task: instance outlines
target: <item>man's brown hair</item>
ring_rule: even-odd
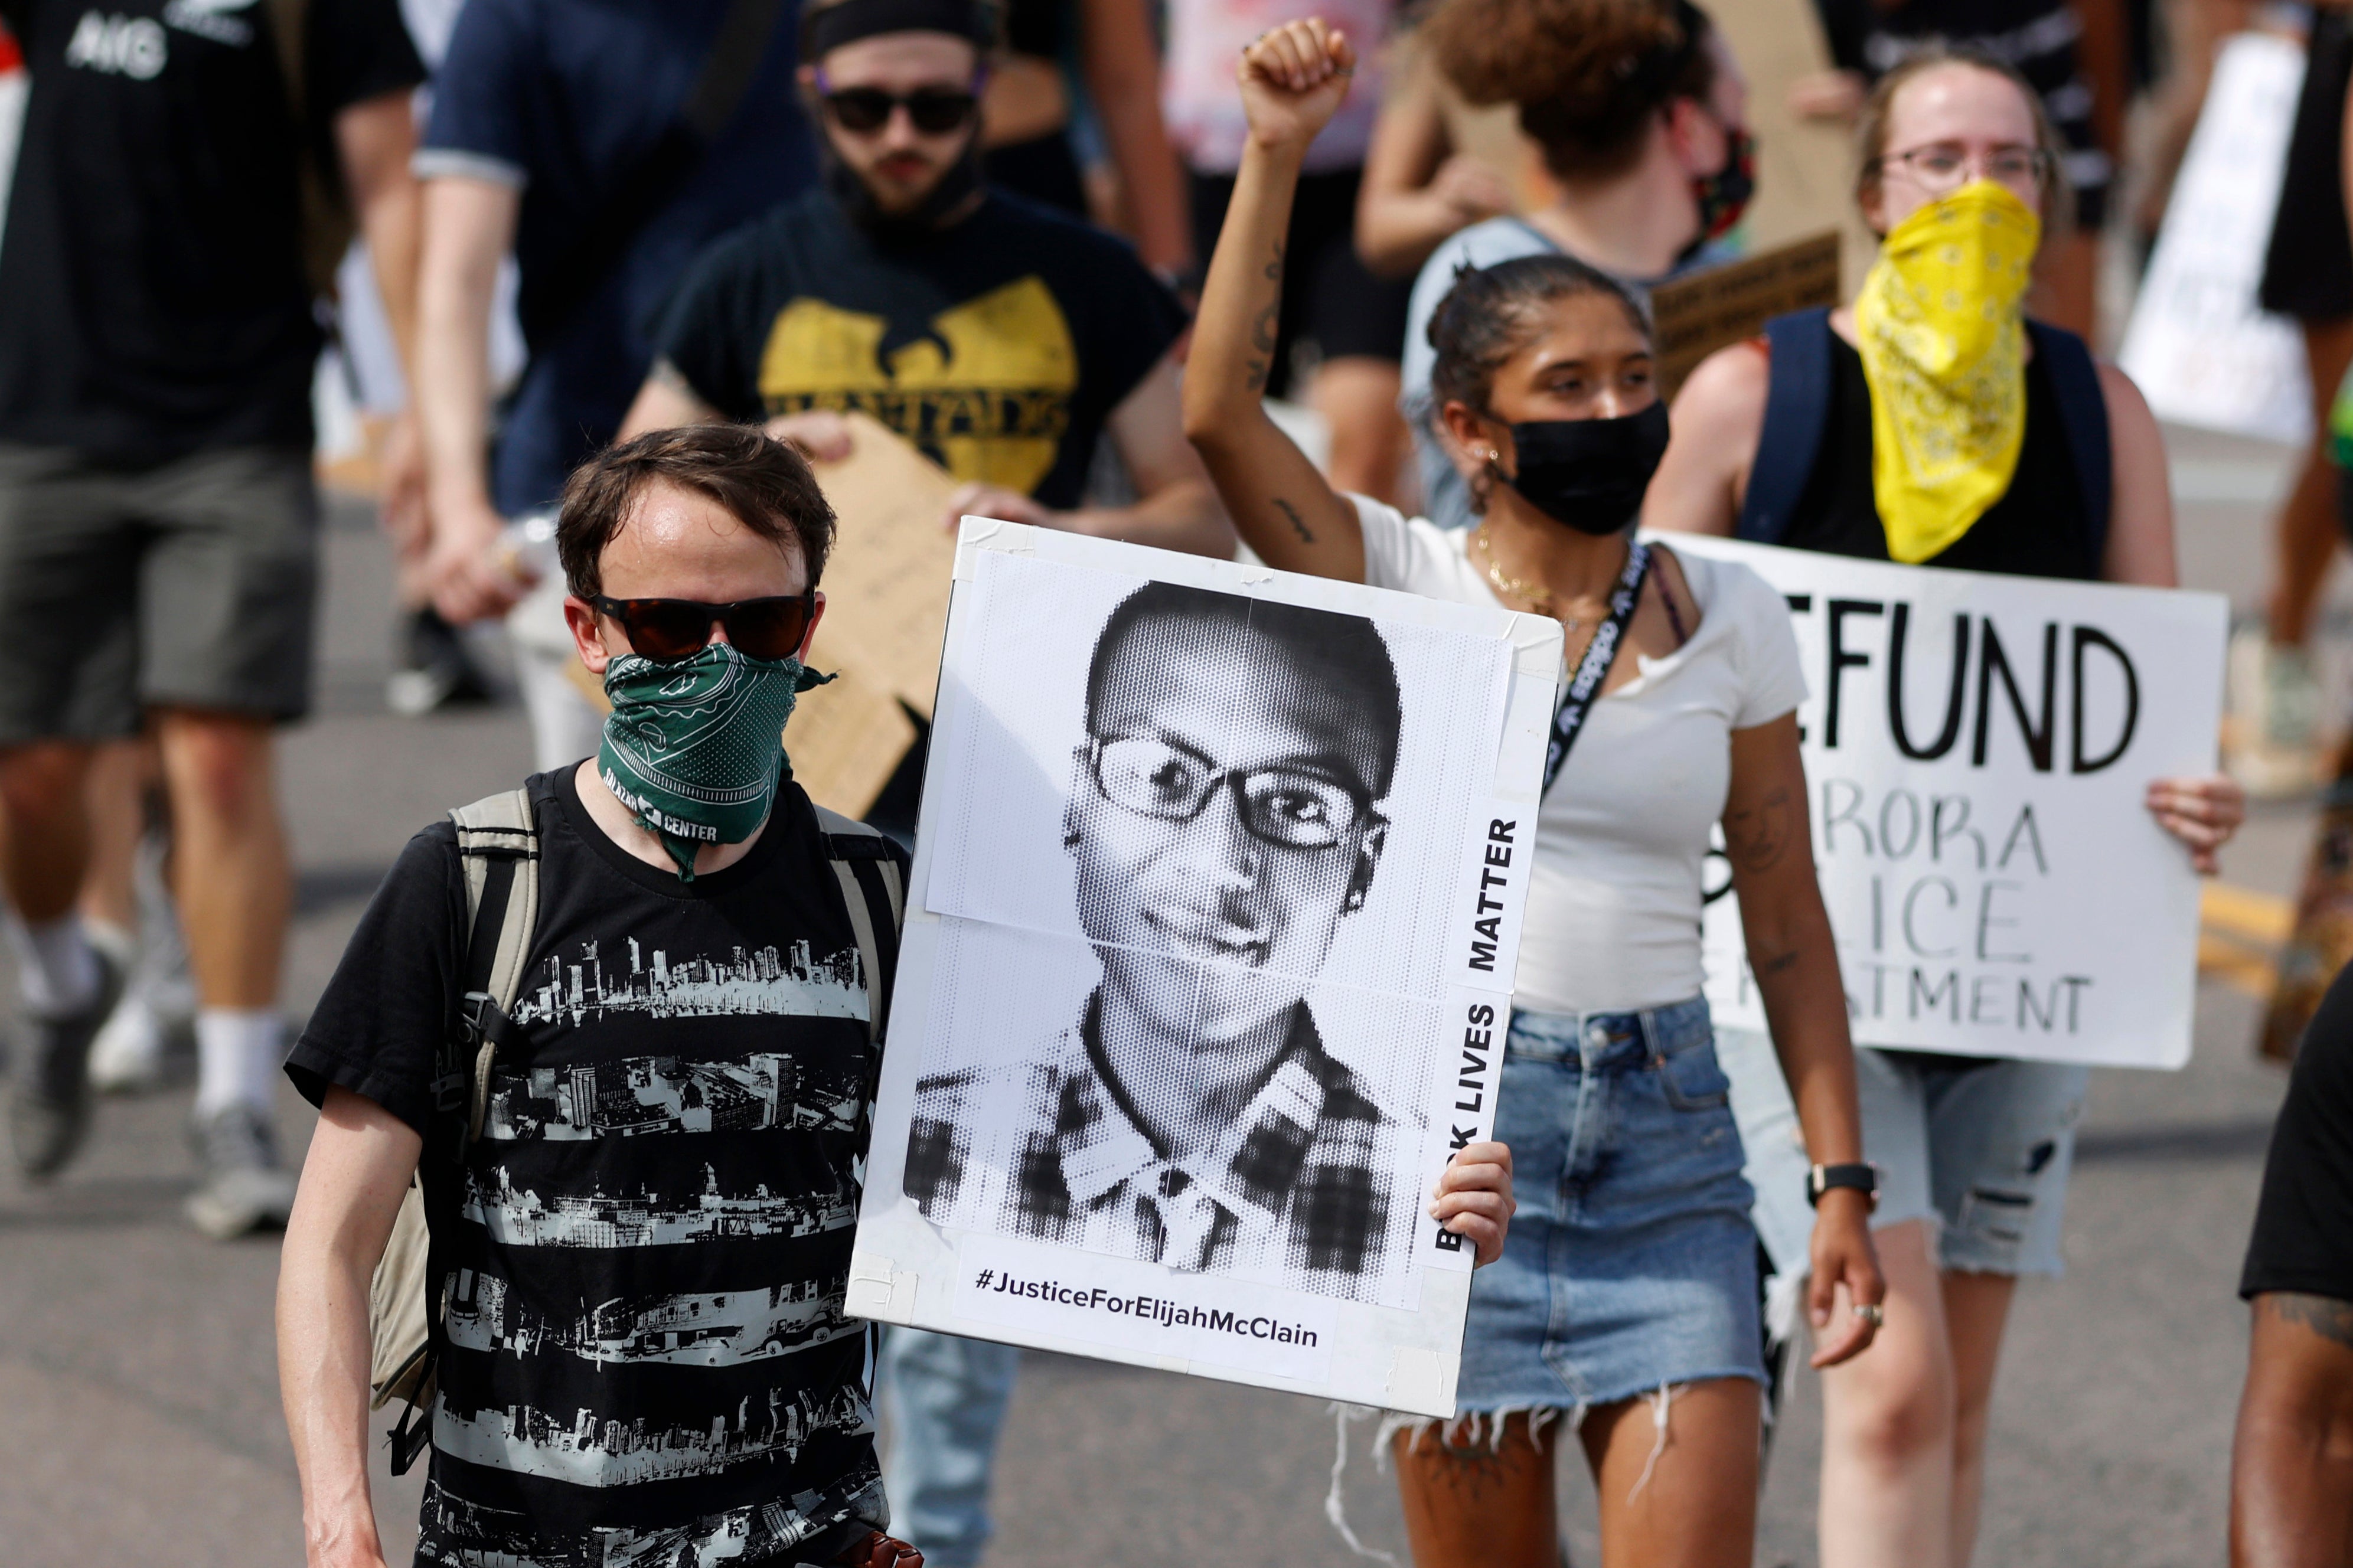
[[[601,556],[652,482],[664,481],[711,498],[754,532],[782,546],[788,539],[797,544],[811,587],[818,585],[834,538],[835,516],[799,450],[749,426],[706,424],[656,430],[603,451],[573,471],[563,494],[555,541],[569,592],[588,600],[602,593]]]

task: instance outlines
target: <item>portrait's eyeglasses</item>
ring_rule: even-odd
[[[623,627],[635,652],[659,663],[691,658],[709,644],[713,623],[724,626],[729,642],[747,657],[771,661],[797,655],[816,616],[821,595],[813,589],[797,595],[764,597],[725,604],[664,598],[620,598],[600,595],[590,602],[597,612],[609,616]]]
[[[1983,177],[2014,189],[2039,189],[2050,170],[2050,156],[2040,149],[2014,145],[1996,147],[1978,159],[1956,143],[1936,143],[1883,157],[1882,165],[1901,164],[1930,196],[1942,197],[1958,190],[1973,177]]]
[[[1094,739],[1084,753],[1098,787],[1109,802],[1126,810],[1164,820],[1187,822],[1197,819],[1220,785],[1232,789],[1240,820],[1250,835],[1282,847],[1307,849],[1329,848],[1363,824],[1379,819],[1359,789],[1316,773],[1285,766],[1219,770],[1189,750],[1150,737]]]
[[[976,90],[925,87],[903,95],[871,87],[833,89],[820,81],[820,100],[837,124],[852,133],[870,134],[883,130],[897,109],[904,107],[916,132],[937,137],[958,131],[970,122],[980,107]]]

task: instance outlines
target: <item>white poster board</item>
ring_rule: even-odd
[[[2299,331],[2292,321],[2260,310],[2257,294],[2281,189],[2293,115],[2304,76],[2305,52],[2292,38],[2250,31],[2227,39],[2218,57],[2200,120],[2183,161],[2117,359],[2162,420],[2298,445],[2310,431],[2309,380]]]
[[[2200,889],[2183,847],[2157,826],[2142,803],[2151,779],[2215,772],[2228,604],[2221,595],[2052,581],[1898,565],[1676,534],[1671,546],[1745,562],[1789,598],[1810,696],[1799,710],[1813,847],[1858,1044],[2121,1067],[2180,1068],[2190,1055]],[[1766,1027],[1733,897],[1709,903],[1705,929],[1708,999],[1719,1025]],[[1711,890],[1726,880],[1722,860],[1711,858]]]
[[[1452,1150],[1491,1131],[1546,737],[1561,666],[1561,628],[1548,620],[967,517],[959,544],[932,747],[848,1302],[853,1314],[1433,1415],[1452,1415],[1471,1249],[1427,1216],[1430,1191]]]

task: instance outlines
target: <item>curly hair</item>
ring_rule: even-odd
[[[1623,172],[1638,159],[1654,112],[1677,98],[1704,100],[1715,87],[1716,61],[1704,45],[1713,24],[1690,0],[1440,0],[1422,26],[1441,72],[1472,105],[1516,104],[1521,128],[1542,148],[1549,170],[1562,179],[1605,178]]]

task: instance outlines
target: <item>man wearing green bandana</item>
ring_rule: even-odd
[[[435,1103],[436,1058],[466,988],[466,870],[448,821],[414,837],[372,903],[287,1068],[322,1112],[281,1258],[280,1371],[315,1560],[382,1568],[367,1483],[368,1282],[412,1175],[421,1176],[440,1323],[418,1561],[834,1563],[918,1568],[922,1558],[890,1538],[865,1384],[865,1326],[843,1314],[877,997],[821,826],[779,742],[807,671],[834,519],[798,453],[745,426],[657,431],[593,458],[566,485],[558,538],[577,651],[614,701],[598,754],[527,781],[538,842],[537,915],[511,1019],[486,1075],[479,1138]]]

